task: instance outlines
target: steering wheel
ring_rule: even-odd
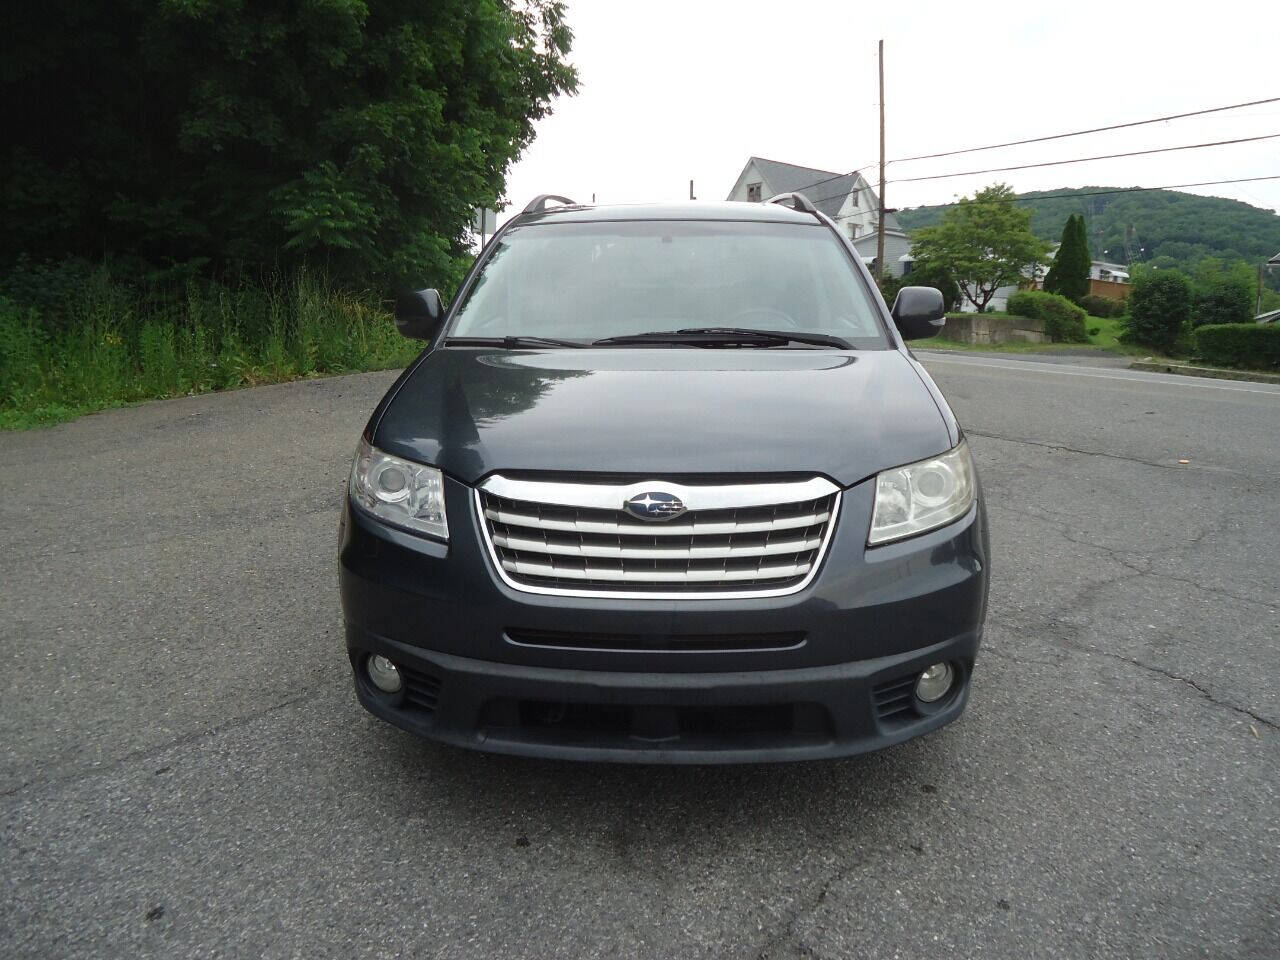
[[[732,316],[731,326],[756,327],[763,329],[799,329],[799,323],[789,314],[779,309],[768,306],[757,306],[746,308]],[[763,322],[752,323],[744,321],[755,317],[760,317],[764,318]]]

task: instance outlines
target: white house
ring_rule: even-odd
[[[1130,283],[1130,275],[1126,265],[1095,260],[1091,261],[1090,278],[1096,280],[1101,280],[1122,283]]]
[[[1128,265],[1093,259],[1090,266],[1090,279],[1108,281],[1118,283],[1129,283],[1131,278]],[[1047,262],[1038,273],[1035,279],[1041,282],[1048,270],[1048,266],[1057,254],[1061,244],[1057,242],[1051,246],[1046,258]]]
[[[1091,282],[1090,293],[1114,299],[1125,299],[1124,286],[1130,283],[1130,275],[1125,265],[1093,260],[1090,269]],[[1003,311],[1007,309],[1007,300],[1022,286],[1028,286],[1034,289],[1042,289],[1044,280],[1060,244],[1054,244],[1046,256],[1045,261],[1023,269],[1022,274],[1030,282],[1020,285],[1012,285],[998,288],[987,308],[993,311]],[[961,312],[973,312],[976,308],[967,300],[962,300],[960,307]]]
[[[843,174],[751,156],[726,199],[733,201],[760,202],[778,194],[797,193],[804,195],[822,212],[831,218],[851,242],[868,266],[873,266],[877,251],[877,231],[878,197],[867,181],[858,173]],[[910,241],[892,214],[885,214],[885,246],[886,274],[899,277],[911,270]]]

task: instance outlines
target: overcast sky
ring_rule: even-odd
[[[885,39],[888,157],[902,157],[994,143],[1280,96],[1280,5],[1268,0],[1220,0],[1208,5],[1132,0],[1112,3],[934,2],[879,4],[794,0],[757,3],[746,0],[569,1],[569,15],[581,85],[578,96],[561,100],[509,177],[507,197],[517,209],[539,192],[558,192],[580,201],[637,202],[685,198],[692,178],[699,199],[724,199],[750,155],[843,172],[878,160],[876,42]],[[898,178],[1280,133],[1280,102],[1231,112],[1041,144],[889,166],[887,197],[891,208],[945,202],[1001,179],[1019,191],[1090,185],[1146,187],[1280,173],[1280,140],[894,186]],[[1280,209],[1280,180],[1192,190],[1237,199],[1268,209]]]

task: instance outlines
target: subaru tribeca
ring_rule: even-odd
[[[935,334],[944,322],[942,296],[933,288],[905,287],[887,311],[865,266],[831,221],[798,194],[765,202],[593,207],[541,196],[491,238],[447,309],[434,289],[399,296],[394,310],[401,333],[431,342],[378,403],[355,453],[340,527],[340,576],[347,645],[358,699],[370,712],[404,729],[460,747],[543,757],[662,763],[751,762],[835,757],[886,747],[956,720],[966,704],[986,610],[989,540],[979,482],[964,436],[939,389],[903,342]]]

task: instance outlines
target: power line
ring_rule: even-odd
[[[1280,97],[1277,97],[1142,120],[1003,143],[885,161],[889,164],[936,158],[1041,142],[1139,126],[1259,105],[1280,102]],[[832,181],[861,173],[875,164],[867,164],[845,173],[839,173],[800,187],[793,188],[793,192],[802,192]],[[1028,168],[1034,165],[1023,167],[998,168],[992,171],[974,171],[974,173],[997,172]],[[1086,159],[1107,159],[1111,157],[1102,157],[1062,161],[1056,163],[1082,162]],[[838,194],[811,201],[817,203],[845,194]],[[910,180],[889,181],[890,184],[930,178],[914,178]],[[1182,147],[1166,149],[1191,149],[1195,147]],[[869,184],[858,192],[871,189]],[[959,176],[965,174],[949,174],[941,176]],[[1241,141],[1224,141],[1223,143],[1245,142]],[[1118,154],[1117,157],[1137,154]]]
[[[1055,140],[1096,133],[1129,128],[1265,104],[1280,102],[1280,97],[1217,107],[1137,121],[1116,124],[1094,128],[989,145],[896,159],[889,162],[900,163],[958,155]]]
[[[1102,191],[1095,193],[1075,193],[1054,195],[1063,197],[1104,195],[1113,193],[1149,190],[1172,189],[1196,186],[1256,182],[1254,181],[1278,179],[1272,175],[1262,177],[1172,185],[1168,187],[1141,188],[1137,187],[1114,190]],[[844,196],[846,194],[835,194],[810,201],[816,204],[823,201]],[[1081,162],[1092,159],[1107,159],[1107,156],[1097,158],[1082,158],[1078,160],[1064,161],[1055,161],[1056,164],[1076,162]],[[863,211],[855,213],[840,215],[832,218],[838,220],[860,215]],[[1142,151],[1132,154],[1122,154],[1116,156],[1127,156],[1150,152],[1163,152],[1162,149],[1152,151]],[[1280,137],[1280,134],[1272,134],[1264,137],[1248,139],[1264,139]],[[1015,168],[1001,168],[991,171],[974,171],[974,173],[997,172],[1001,170]],[[892,183],[912,182],[911,180],[887,181]],[[1023,198],[1017,197],[1012,201],[990,201],[993,202],[1013,202]],[[1188,148],[1163,148],[1167,150],[1186,149]],[[1204,144],[1195,146],[1213,146],[1218,144]],[[937,204],[936,206],[948,206],[953,204]],[[1244,141],[1228,141],[1225,143],[1235,143]],[[943,175],[946,176],[960,176],[964,174]],[[1043,199],[1040,197],[1030,197],[1029,199]],[[922,179],[926,180],[937,178],[927,177]]]
[[[1196,187],[1236,184],[1274,180],[1280,180],[1280,174],[1254,177],[1177,184],[1154,187],[1135,187],[1096,191],[1088,191],[1031,196],[1027,195],[995,200],[969,201],[986,204],[1003,203],[1030,202],[1041,200],[1084,197],[1168,190]],[[945,207],[954,205],[960,201],[954,201],[950,203],[929,206]],[[832,218],[836,220],[845,219],[856,214],[848,214]]]
[[[1126,152],[1114,154],[1052,161],[949,173],[945,174],[896,179],[888,182],[893,183],[908,183],[937,180],[972,175],[1013,171],[1094,161],[1206,148],[1266,140],[1280,137],[1280,132],[1266,135],[1234,139]]]

